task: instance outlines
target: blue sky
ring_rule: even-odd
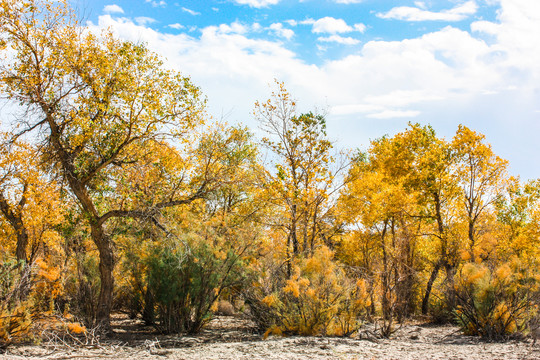
[[[242,122],[256,129],[251,113],[255,101],[268,98],[274,78],[283,81],[305,111],[317,107],[326,111],[329,135],[342,148],[366,148],[370,140],[402,130],[411,122],[430,123],[440,135],[450,139],[459,124],[464,124],[486,135],[498,155],[510,161],[510,172],[525,179],[540,177],[539,135],[540,131],[540,0],[395,0],[212,0],[208,1],[140,0],[72,0],[92,28],[111,28],[120,38],[142,42],[165,58],[168,65],[191,77],[208,97],[210,114],[216,118],[224,117],[229,122]]]

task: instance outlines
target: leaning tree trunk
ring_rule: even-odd
[[[441,267],[441,262],[437,262],[433,270],[429,279],[426,287],[426,291],[422,302],[422,306],[421,311],[424,316],[428,313],[429,300],[432,289],[434,283],[437,278],[439,271]]]

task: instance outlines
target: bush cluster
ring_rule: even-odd
[[[250,306],[252,318],[258,325],[260,330],[268,334],[282,334],[349,336],[359,329],[363,316],[370,305],[365,285],[361,280],[356,282],[347,276],[343,269],[339,267],[333,259],[333,253],[327,247],[322,246],[314,252],[313,256],[297,259],[292,266],[293,272],[290,277],[274,272],[267,273],[267,277],[281,276],[281,280],[277,282],[273,281],[277,286],[268,287],[269,278],[259,278],[250,291],[246,292],[247,301]]]

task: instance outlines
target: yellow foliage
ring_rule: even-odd
[[[81,325],[80,323],[69,323],[67,324],[68,330],[72,333],[77,334],[81,334],[86,332],[86,327]]]
[[[264,304],[269,307],[275,306],[273,305],[276,304],[277,300],[277,296],[275,294],[271,294],[266,296],[260,301]]]
[[[283,332],[280,327],[276,325],[272,325],[271,327],[266,330],[263,336],[263,339],[267,339],[269,335],[280,336],[284,333]]]
[[[508,264],[503,264],[503,265],[497,268],[495,272],[495,274],[496,278],[500,281],[504,281],[509,279],[508,278],[512,275],[512,270]]]
[[[292,277],[285,280],[284,285],[278,291],[260,297],[258,301],[264,305],[262,312],[270,316],[273,322],[265,325],[266,334],[273,333],[278,329],[282,332],[288,334],[314,335],[321,334],[336,336],[348,336],[357,331],[361,323],[360,319],[369,304],[365,281],[354,281],[346,276],[344,272],[333,260],[333,252],[325,247],[321,247],[314,252],[312,257],[297,260]],[[265,291],[262,283],[257,287],[253,287],[259,292]]]
[[[288,280],[286,281],[286,285],[283,289],[284,292],[287,293],[291,293],[294,297],[298,298],[300,295],[300,286],[298,282],[293,280]]]
[[[28,335],[31,323],[30,307],[28,303],[22,303],[13,309],[9,309],[3,306],[0,310],[0,344],[8,344],[12,342],[20,340]]]
[[[531,314],[532,305],[531,301],[532,295],[539,290],[539,283],[530,276],[527,269],[523,267],[520,260],[515,258],[493,269],[483,264],[473,263],[468,263],[464,265],[458,275],[456,283],[456,294],[458,302],[457,308],[455,313],[462,328],[467,334],[483,336],[489,338],[501,338],[518,331],[523,331]]]

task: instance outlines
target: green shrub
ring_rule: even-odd
[[[161,331],[167,333],[176,333],[181,332],[196,333],[211,319],[213,306],[223,290],[237,286],[245,280],[245,267],[241,256],[231,248],[214,247],[211,243],[201,240],[190,242],[189,251],[182,243],[174,247],[155,247],[147,258],[147,287],[153,299],[157,316],[157,321],[154,325]]]

